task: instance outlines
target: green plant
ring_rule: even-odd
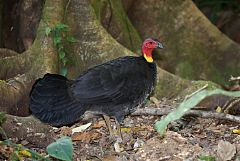
[[[6,121],[6,117],[4,112],[0,112],[0,126],[2,126],[2,124]]]
[[[69,30],[69,26],[66,26],[68,25],[61,23],[57,23],[53,28],[47,27],[45,29],[45,34],[48,36],[50,33],[53,39],[53,42],[57,49],[58,56],[61,63],[61,67],[59,73],[64,76],[66,76],[68,71],[67,68],[67,64],[69,64],[69,60],[67,57],[67,56],[70,51],[66,46],[68,44],[75,43],[76,41],[76,39],[68,34]]]
[[[8,139],[7,139],[3,141],[0,141],[0,145],[5,145],[10,147],[14,149],[13,153],[12,154],[9,159],[12,161],[16,161],[23,160],[25,158],[31,158],[31,160],[36,160],[49,161],[51,160],[47,157],[45,157],[38,153],[34,151],[27,148],[26,148],[20,144],[16,144],[11,141]]]
[[[53,157],[61,160],[68,161],[72,161],[73,153],[73,148],[72,141],[70,137],[65,136],[57,140],[49,145],[48,144],[47,150],[48,154]]]
[[[5,140],[1,141],[0,142],[0,146],[6,146],[13,150],[12,151],[10,155],[11,156],[4,156],[13,161],[25,160],[23,159],[27,158],[33,160],[50,161],[49,156],[65,161],[72,161],[73,157],[73,147],[71,138],[65,136],[48,145],[47,147],[47,151],[49,155],[45,156],[42,155],[32,150],[27,148],[20,144],[17,144],[8,139],[8,138],[5,132],[1,126],[0,127],[0,133]],[[2,124],[6,119],[4,113],[0,112],[0,120]]]
[[[206,97],[218,94],[234,97],[240,97],[240,92],[231,92],[225,91],[221,89],[212,89],[207,88],[208,86],[208,84],[206,84],[206,85],[189,96],[187,96],[183,102],[172,112],[168,114],[165,118],[155,123],[155,128],[160,135],[164,135],[165,132],[169,123],[180,118],[184,115],[184,113],[191,109],[191,108],[195,106]]]
[[[213,156],[207,156],[203,155],[198,157],[200,158],[198,159],[205,161],[215,161],[217,159]]]
[[[1,141],[0,142],[0,146],[6,146],[12,149],[14,149],[13,150],[8,159],[12,161],[15,161],[24,160],[24,158],[31,158],[31,160],[35,160],[50,161],[50,160],[47,156],[43,156],[40,154],[23,146],[24,145],[14,143],[10,140],[8,138],[5,132],[1,126],[0,127],[0,133],[5,140]],[[0,113],[1,125],[6,119],[5,114],[1,112]]]

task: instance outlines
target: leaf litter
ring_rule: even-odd
[[[158,133],[154,130],[153,126],[156,121],[160,119],[160,116],[127,116],[121,125],[121,129],[123,137],[122,142],[116,142],[116,138],[112,138],[110,135],[104,120],[101,117],[88,120],[81,121],[70,127],[65,126],[60,128],[53,128],[57,139],[63,136],[70,136],[73,142],[73,160],[84,160],[95,161],[102,160],[106,161],[111,160],[116,160],[123,161],[128,160],[133,161],[137,160],[141,161],[160,160],[174,161],[183,160],[189,160],[212,159],[221,160],[219,158],[237,160],[237,157],[240,156],[240,136],[238,132],[240,128],[238,124],[232,122],[220,120],[196,118],[194,119],[190,118],[186,125],[177,129],[170,128],[164,137],[159,137]],[[159,100],[154,99],[153,103],[147,105],[150,106],[156,106],[155,102],[159,102],[167,107],[174,107],[177,101],[165,99]],[[28,142],[25,146],[44,154],[46,150],[43,148],[34,148],[38,145],[32,145]],[[11,149],[4,147],[6,148],[0,148],[0,153],[7,153],[12,151]],[[114,120],[112,124],[114,131],[116,131]]]

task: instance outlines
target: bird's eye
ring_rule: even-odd
[[[150,44],[153,44],[153,42],[150,42]]]

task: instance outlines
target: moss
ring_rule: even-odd
[[[1,10],[0,15],[0,48],[4,47],[3,46],[3,30],[4,32],[3,27],[3,7],[4,1],[1,1],[0,4],[0,12]]]
[[[191,79],[194,77],[195,77],[195,73],[191,64],[190,63],[185,61],[186,62],[180,62],[176,67],[176,74],[179,75],[184,78]]]
[[[46,27],[51,27],[57,24],[58,23],[63,21],[64,12],[66,3],[66,1],[56,1],[46,0],[44,6],[44,8],[42,14],[42,18],[39,24],[35,40],[32,46],[25,54],[29,55],[28,56],[28,61],[32,63],[32,66],[30,70],[31,75],[35,75],[34,74],[38,77],[47,72],[52,73],[58,73],[58,62],[56,50],[50,37],[46,36],[45,31]],[[38,71],[36,74],[34,72]]]
[[[190,81],[186,80],[171,74],[159,68],[158,69],[158,76],[154,93],[157,98],[166,97],[167,97],[171,98],[176,96],[180,93],[192,83]]]
[[[6,121],[6,117],[4,112],[0,112],[0,128],[5,121]]]
[[[119,40],[121,44],[122,44],[131,50],[136,52],[137,51],[139,50],[141,42],[141,39],[139,35],[128,18],[122,4],[121,0],[110,0],[111,6],[112,7],[111,9],[113,13],[113,20],[117,25],[122,31],[121,31],[123,35],[121,36],[123,40]]]
[[[141,39],[138,33],[130,21],[123,7],[122,2],[121,0],[107,0],[109,1],[104,0],[98,1],[100,0],[91,0],[91,3],[93,7],[98,20],[100,20],[105,28],[106,28],[115,39],[123,45],[132,51],[140,53]],[[111,15],[108,17],[103,14],[106,13]]]
[[[212,82],[208,81],[208,85],[207,89],[212,90],[219,88],[220,88],[220,86]]]
[[[90,1],[93,8],[95,12],[96,16],[99,21],[101,21],[102,9],[105,8],[103,7],[107,5],[107,0],[92,0]]]
[[[191,81],[193,82],[189,83],[188,87],[187,87],[178,94],[179,100],[181,100],[185,98],[187,96],[188,96],[197,91],[200,89],[202,89],[204,86],[209,85],[206,88],[210,90],[218,88],[220,88],[219,85],[216,84],[216,83],[209,81]]]
[[[0,80],[0,85],[3,84],[7,83],[6,82],[5,80]]]

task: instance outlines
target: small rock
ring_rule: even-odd
[[[155,97],[150,97],[150,101],[152,101],[157,107],[160,103],[159,100]]]
[[[144,141],[140,140],[142,139],[137,138],[137,140],[134,144],[133,148],[136,149],[142,147],[144,145]]]
[[[115,152],[119,153],[123,151],[125,150],[121,147],[120,146],[119,142],[115,142],[114,145]]]
[[[47,136],[43,133],[35,133],[34,136],[40,136],[40,138],[45,138]]]
[[[62,129],[54,127],[53,126],[53,131],[56,133],[60,131]]]
[[[21,123],[17,123],[17,126],[21,126],[23,124]]]
[[[26,140],[22,140],[24,141],[21,141],[21,144],[24,146],[30,143]]]

